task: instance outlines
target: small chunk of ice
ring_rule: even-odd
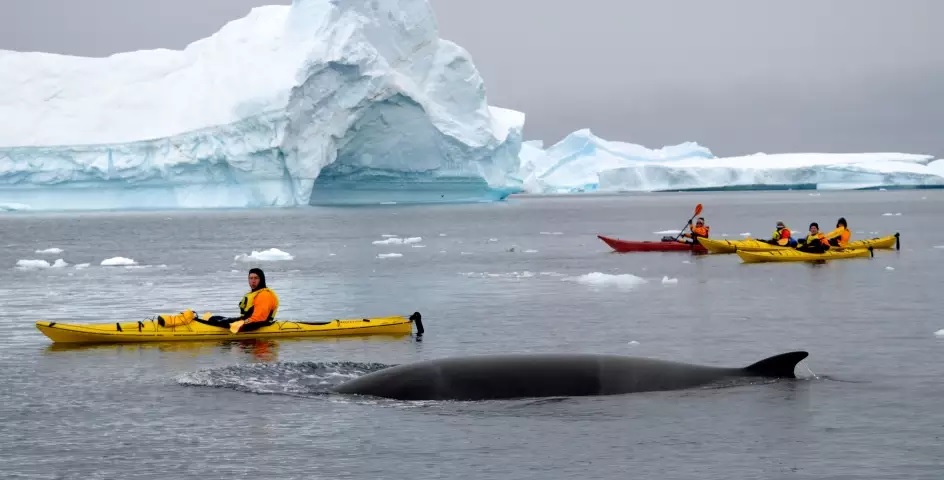
[[[42,254],[58,254],[63,252],[63,249],[56,247],[52,247],[54,248],[50,248],[42,250],[36,250],[35,253]]]
[[[17,261],[16,268],[22,270],[33,270],[55,268],[62,268],[69,265],[62,258],[58,259],[52,264],[45,260],[39,259],[22,259]]]
[[[235,256],[234,260],[243,262],[258,261],[286,261],[295,259],[292,255],[277,248],[274,247],[267,250],[259,251],[252,250],[251,254],[240,254]]]
[[[103,260],[100,264],[102,266],[120,266],[135,265],[138,263],[134,260],[126,257],[117,256]]]
[[[630,274],[607,274],[600,272],[592,272],[592,273],[581,275],[577,277],[566,278],[562,280],[570,280],[587,285],[596,286],[614,286],[620,288],[634,288],[642,284],[646,283],[646,279]]]
[[[400,253],[382,253],[377,255],[377,258],[381,259],[388,258],[396,258],[401,257],[404,255]]]
[[[372,244],[377,245],[383,245],[406,244],[410,244],[417,243],[422,241],[422,237],[409,237],[404,239],[397,237],[390,237],[383,240],[372,241]]]

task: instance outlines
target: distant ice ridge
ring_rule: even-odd
[[[263,6],[179,51],[163,49],[123,53],[104,58],[84,58],[43,53],[0,51],[0,208],[11,210],[286,206],[323,203],[438,202],[500,199],[517,189],[507,177],[517,170],[524,113],[488,106],[484,82],[465,49],[439,38],[434,14],[427,0],[295,0],[291,6]]]
[[[936,160],[930,155],[899,153],[823,153],[757,154],[733,157],[716,157],[706,148],[692,142],[652,149],[629,143],[605,140],[596,136],[587,128],[572,133],[546,150],[539,141],[526,141],[522,146],[518,179],[528,193],[545,193],[656,191],[711,189],[778,188],[811,189],[854,189],[888,187],[944,187],[944,160]]]

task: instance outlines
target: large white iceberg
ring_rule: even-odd
[[[330,204],[490,201],[515,192],[552,193],[690,190],[694,189],[944,187],[944,163],[927,155],[892,153],[751,155],[718,159],[709,149],[692,142],[656,149],[599,138],[583,128],[546,149],[540,141],[522,142],[524,113],[488,105],[484,83],[465,49],[440,38],[429,0],[295,0],[291,6],[263,6],[180,51],[164,49],[123,53],[100,59],[31,52],[0,51],[0,210],[20,210],[248,207]]]
[[[944,160],[936,160],[930,155],[899,153],[825,153],[757,154],[733,157],[716,157],[706,148],[691,142],[655,149],[629,143],[604,140],[596,136],[587,128],[572,133],[556,144],[546,149],[538,142],[523,142],[520,169],[516,177],[528,193],[639,192],[716,189],[763,189],[784,188],[807,189],[846,189],[912,187],[944,187]]]
[[[179,51],[163,49],[116,54],[102,59],[29,52],[0,51],[0,204],[12,208],[57,209],[292,206],[313,203],[396,201],[456,201],[500,198],[508,194],[508,176],[517,170],[524,114],[487,105],[484,83],[465,49],[439,38],[434,14],[427,0],[295,0],[292,5],[254,8],[246,17],[230,22],[218,32]]]

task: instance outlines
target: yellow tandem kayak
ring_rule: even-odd
[[[804,252],[793,249],[787,249],[774,251],[758,252],[741,251],[739,248],[735,253],[741,258],[744,263],[789,262],[811,262],[842,259],[859,258],[874,256],[872,247],[870,247],[864,249],[860,248],[854,249],[831,249],[823,253],[814,253]]]
[[[750,252],[789,251],[794,250],[793,247],[774,245],[755,239],[733,240],[728,240],[714,239],[698,237],[697,240],[711,253],[735,253],[735,251]],[[881,237],[851,241],[843,248],[846,250],[855,250],[860,249],[865,250],[871,247],[874,249],[885,249],[900,248],[899,233]]]
[[[410,317],[398,316],[348,319],[337,319],[321,322],[308,322],[284,320],[248,332],[232,333],[228,328],[205,323],[203,319],[195,318],[187,323],[171,326],[166,323],[163,327],[157,318],[140,321],[88,324],[74,324],[51,321],[36,321],[36,327],[55,343],[129,343],[183,341],[227,340],[269,338],[320,337],[358,335],[408,335],[412,333],[414,322],[417,327],[417,334],[421,335],[424,331],[420,313],[415,311]]]

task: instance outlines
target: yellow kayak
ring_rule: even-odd
[[[417,334],[421,335],[424,331],[420,313],[416,312],[409,317],[400,316],[348,319],[338,319],[322,322],[309,322],[284,320],[247,332],[232,333],[228,328],[209,324],[194,315],[182,321],[183,315],[164,315],[140,321],[88,324],[72,324],[53,321],[36,321],[36,327],[55,343],[126,343],[217,340],[233,340],[259,338],[280,338],[364,335],[408,335],[412,333],[414,322],[417,327]],[[177,318],[177,322],[163,321],[172,317]],[[204,318],[211,317],[206,313]]]
[[[752,252],[785,251],[795,250],[793,247],[774,245],[755,239],[733,240],[728,240],[714,239],[698,237],[697,240],[711,253],[735,253],[735,251]],[[895,234],[881,237],[851,241],[844,248],[845,250],[864,249],[871,247],[874,249],[900,249],[899,232]]]
[[[735,253],[741,258],[744,263],[787,262],[811,262],[842,259],[857,258],[866,258],[874,255],[871,247],[864,249],[831,249],[823,253],[814,253],[804,252],[793,249],[787,249],[774,251],[758,252],[750,252],[738,250]]]

